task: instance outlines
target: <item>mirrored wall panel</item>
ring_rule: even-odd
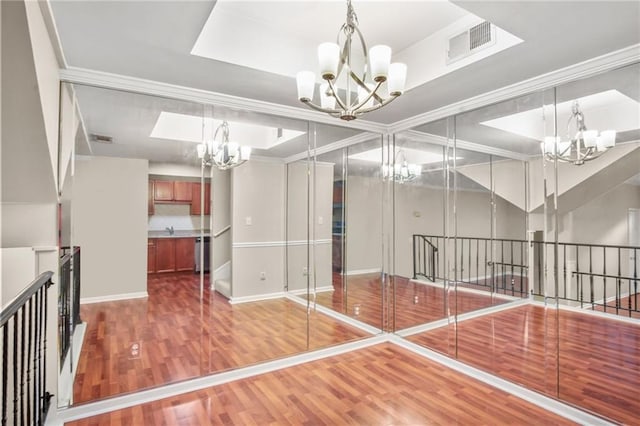
[[[74,167],[66,170],[60,214],[60,243],[70,271],[69,291],[60,293],[64,328],[60,330],[60,393],[64,404],[78,404],[120,395],[291,355],[371,335],[312,307],[316,294],[333,294],[333,217],[334,165],[310,162],[310,143],[318,147],[358,135],[357,131],[258,113],[94,87],[65,84],[63,93],[71,99],[71,110],[62,109],[62,132],[79,127],[71,155]]]

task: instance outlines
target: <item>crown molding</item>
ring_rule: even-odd
[[[370,141],[375,138],[383,136],[379,133],[361,133],[317,148],[309,151],[309,156],[312,157],[360,143]],[[301,160],[307,159],[308,155],[307,151],[284,158],[285,163],[289,163]]]
[[[363,120],[356,120],[350,121],[338,120],[326,114],[308,109],[295,107],[235,96],[182,86],[133,77],[76,67],[70,67],[60,70],[60,79],[64,82],[100,87],[181,100],[255,112],[286,117],[318,123],[380,133],[386,131],[387,125]]]
[[[488,105],[556,86],[572,81],[594,75],[598,73],[627,65],[640,61],[640,43],[631,46],[544,74],[470,98],[393,123],[387,127],[387,133],[396,133],[407,130],[420,125],[482,107]]]
[[[402,134],[412,140],[426,143],[452,147],[454,143],[456,148],[464,149],[468,150],[511,159],[523,161],[528,161],[532,156],[525,154],[499,148],[492,147],[476,143],[458,139],[450,139],[446,137],[431,134],[413,130],[403,131]]]

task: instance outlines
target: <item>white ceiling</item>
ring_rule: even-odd
[[[525,41],[506,50],[429,81],[409,91],[389,106],[368,115],[367,120],[388,124],[619,49],[640,43],[640,2],[592,1],[533,1],[529,2],[457,1],[452,4],[426,1],[378,1],[371,4],[353,0],[368,45],[379,43],[391,44],[397,49],[406,49],[414,41],[443,28],[446,20],[469,12],[494,24]],[[297,106],[295,82],[292,77],[193,55],[191,51],[214,7],[214,2],[198,1],[74,1],[52,0],[52,8],[68,66],[119,74],[279,104]],[[283,26],[299,40],[328,35],[330,41],[344,19],[344,2],[294,1],[270,1],[250,2],[239,1],[217,5],[230,8],[229,23],[252,21],[276,31]],[[160,110],[140,105],[139,122],[121,112],[130,108],[126,100],[101,96],[91,100],[87,89],[78,96],[89,133],[109,132],[120,140],[137,141],[136,152],[143,156],[141,144],[145,144]],[[283,144],[260,154],[283,157],[304,151],[307,138]],[[225,114],[248,121],[261,120],[266,125],[278,127],[273,121],[286,120],[242,111],[225,110]],[[327,143],[355,135],[356,131],[326,126]],[[166,161],[186,156],[179,143],[161,155]],[[507,148],[508,144],[499,138],[488,138],[482,143]],[[224,40],[231,42],[242,36],[242,32],[226,31]],[[289,119],[292,128],[306,131],[306,122]],[[201,106],[183,106],[196,115],[202,115]],[[279,45],[266,53],[276,58],[280,53]],[[272,10],[278,11],[275,18],[263,19]],[[518,152],[527,152],[532,149],[508,146]],[[482,134],[502,134],[497,128]],[[483,139],[475,134],[464,135],[469,139]],[[427,61],[430,55],[422,55],[422,60]]]

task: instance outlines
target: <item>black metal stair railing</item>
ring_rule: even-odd
[[[76,326],[81,323],[80,310],[80,247],[75,246],[72,252],[69,247],[61,247],[63,256],[60,259],[59,275],[58,312],[59,365],[61,370],[63,368],[65,359],[70,349],[74,331]]]
[[[455,257],[455,268],[449,279],[463,285],[514,296],[522,297],[528,294],[528,286],[527,281],[528,267],[526,263],[527,251],[527,240],[496,239],[477,237],[448,237],[433,235],[424,235],[414,234],[413,239],[413,258],[414,278],[421,276],[427,277],[432,281],[446,279],[441,273],[445,268],[438,254],[442,247],[448,245],[448,252]]]
[[[413,278],[416,279],[421,276],[433,282],[438,278],[438,267],[439,263],[438,259],[439,255],[438,251],[438,247],[431,242],[428,236],[420,235],[413,235]]]
[[[634,246],[575,243],[533,241],[510,239],[471,237],[450,237],[415,234],[413,238],[413,269],[414,279],[424,277],[432,281],[446,279],[440,272],[445,270],[444,260],[437,255],[445,246],[455,261],[453,270],[449,275],[448,279],[464,286],[520,297],[529,295],[557,298],[580,307],[623,315],[633,316],[640,313],[640,296],[639,292],[640,276],[640,247]],[[556,266],[558,279],[556,284],[554,278]],[[546,282],[549,288],[544,288]]]
[[[12,302],[0,313],[0,328],[2,336],[2,390],[1,425],[12,424],[43,425],[45,420],[52,396],[47,390],[46,384],[47,346],[47,317],[48,301],[47,290],[52,284],[52,272],[45,272],[39,276]]]
[[[632,246],[558,242],[557,248],[557,265],[553,263],[554,242],[532,242],[534,249],[536,276],[533,294],[539,296],[552,296],[556,293],[559,298],[574,303],[580,307],[623,315],[632,316],[636,313],[640,313],[638,286],[640,282],[640,247]],[[558,278],[557,288],[545,289],[543,283],[543,275],[553,270],[557,266]],[[544,269],[545,249],[549,265]]]

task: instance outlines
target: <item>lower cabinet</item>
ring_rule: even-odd
[[[148,273],[153,273],[157,272],[156,261],[156,239],[148,239]]]
[[[177,271],[193,271],[195,266],[194,250],[195,244],[195,238],[176,238],[172,240],[175,241],[176,270]]]
[[[181,271],[193,271],[195,264],[194,254],[195,238],[154,238],[148,240],[148,273],[176,272]]]
[[[156,244],[156,272],[160,273],[163,272],[174,272],[176,268],[175,243],[173,238],[158,238]]]

